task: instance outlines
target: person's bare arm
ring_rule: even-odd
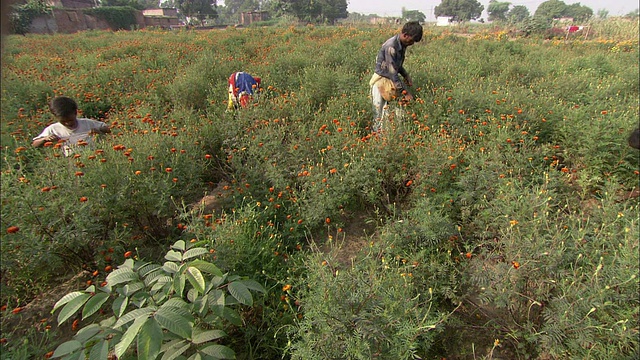
[[[50,141],[51,142],[55,142],[59,140],[59,137],[53,134],[46,137],[38,138],[34,140],[33,139],[32,146],[37,147],[41,147],[45,143]]]

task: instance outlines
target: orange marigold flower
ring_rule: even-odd
[[[44,187],[40,190],[43,192],[49,192],[51,189],[51,187]]]
[[[19,227],[17,226],[9,226],[7,229],[7,233],[11,233],[9,234],[15,233],[19,231]]]
[[[164,170],[168,173],[172,172],[172,168],[168,167]]]
[[[73,321],[72,326],[72,330],[75,331],[77,330],[79,324],[79,320],[77,319]]]
[[[286,292],[287,291],[291,290],[292,286],[288,284],[286,285],[281,289]]]
[[[331,222],[331,220],[328,216],[325,220],[326,224],[330,224]]]
[[[472,257],[472,253],[468,252],[465,254],[465,256],[468,260],[469,259]]]
[[[47,359],[51,358],[54,353],[54,351],[50,351],[48,352],[43,356]]]
[[[80,197],[79,201],[81,202],[85,202],[89,199],[87,197],[83,196],[84,197]]]
[[[132,253],[132,251],[128,251],[124,253],[124,257],[127,258],[131,257]]]
[[[514,268],[517,269],[520,267],[520,263],[516,261],[513,261],[511,262]]]
[[[76,177],[79,177],[84,176],[84,173],[80,171],[76,171],[75,174]]]
[[[12,312],[13,314],[17,314],[19,313],[24,309],[21,307],[17,307],[13,309]]]

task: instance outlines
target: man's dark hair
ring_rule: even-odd
[[[635,128],[637,129],[633,130],[628,139],[628,145],[633,148],[638,149],[640,149],[640,128]]]
[[[72,115],[76,113],[78,109],[77,103],[73,99],[64,96],[60,96],[53,99],[50,104],[50,111],[57,117],[67,117]]]
[[[423,34],[423,28],[418,21],[411,21],[406,23],[405,23],[401,31],[403,33],[407,35],[411,36],[414,42],[420,42],[422,38]]]

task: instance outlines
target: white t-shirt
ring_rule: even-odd
[[[66,140],[63,146],[65,156],[68,156],[73,153],[73,148],[76,147],[77,143],[82,140],[90,145],[93,141],[90,135],[92,130],[97,130],[98,132],[102,132],[108,129],[108,124],[95,120],[84,118],[77,118],[77,125],[75,129],[70,129],[59,122],[54,123],[46,127],[40,135],[36,136],[33,140],[47,137],[51,135],[55,135],[62,140]]]

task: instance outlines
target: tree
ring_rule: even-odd
[[[234,14],[245,11],[249,11],[258,10],[260,7],[260,2],[257,0],[225,0],[224,2],[225,6],[229,12],[229,13]]]
[[[606,19],[609,15],[609,11],[605,9],[599,9],[597,12],[597,17],[600,19]]]
[[[507,17],[510,23],[520,23],[526,20],[531,16],[527,7],[523,5],[516,5],[507,13]]]
[[[187,17],[194,17],[200,21],[202,24],[206,18],[210,17],[217,18],[217,12],[215,8],[217,4],[216,0],[175,0],[176,7]]]
[[[434,12],[435,16],[450,16],[455,21],[461,22],[479,18],[484,8],[485,7],[475,0],[442,0],[441,4],[435,7]]]
[[[571,17],[576,21],[581,22],[586,21],[593,16],[593,11],[590,7],[580,5],[580,3],[575,3],[570,5],[565,8],[565,12],[563,14],[564,17]]]
[[[567,5],[563,1],[557,0],[549,0],[540,4],[534,13],[534,17],[544,19],[549,21],[563,17],[566,12]]]
[[[270,6],[276,9],[276,14],[290,14],[296,16],[299,20],[320,23],[333,23],[338,19],[343,18],[347,18],[347,0],[272,0]]]
[[[495,0],[491,0],[487,8],[488,16],[488,21],[506,21],[507,19],[506,15],[509,10],[511,3],[507,2],[500,2]]]
[[[407,11],[405,7],[402,7],[402,18],[406,21],[412,21],[425,22],[426,18],[425,14],[417,10],[408,10]]]

